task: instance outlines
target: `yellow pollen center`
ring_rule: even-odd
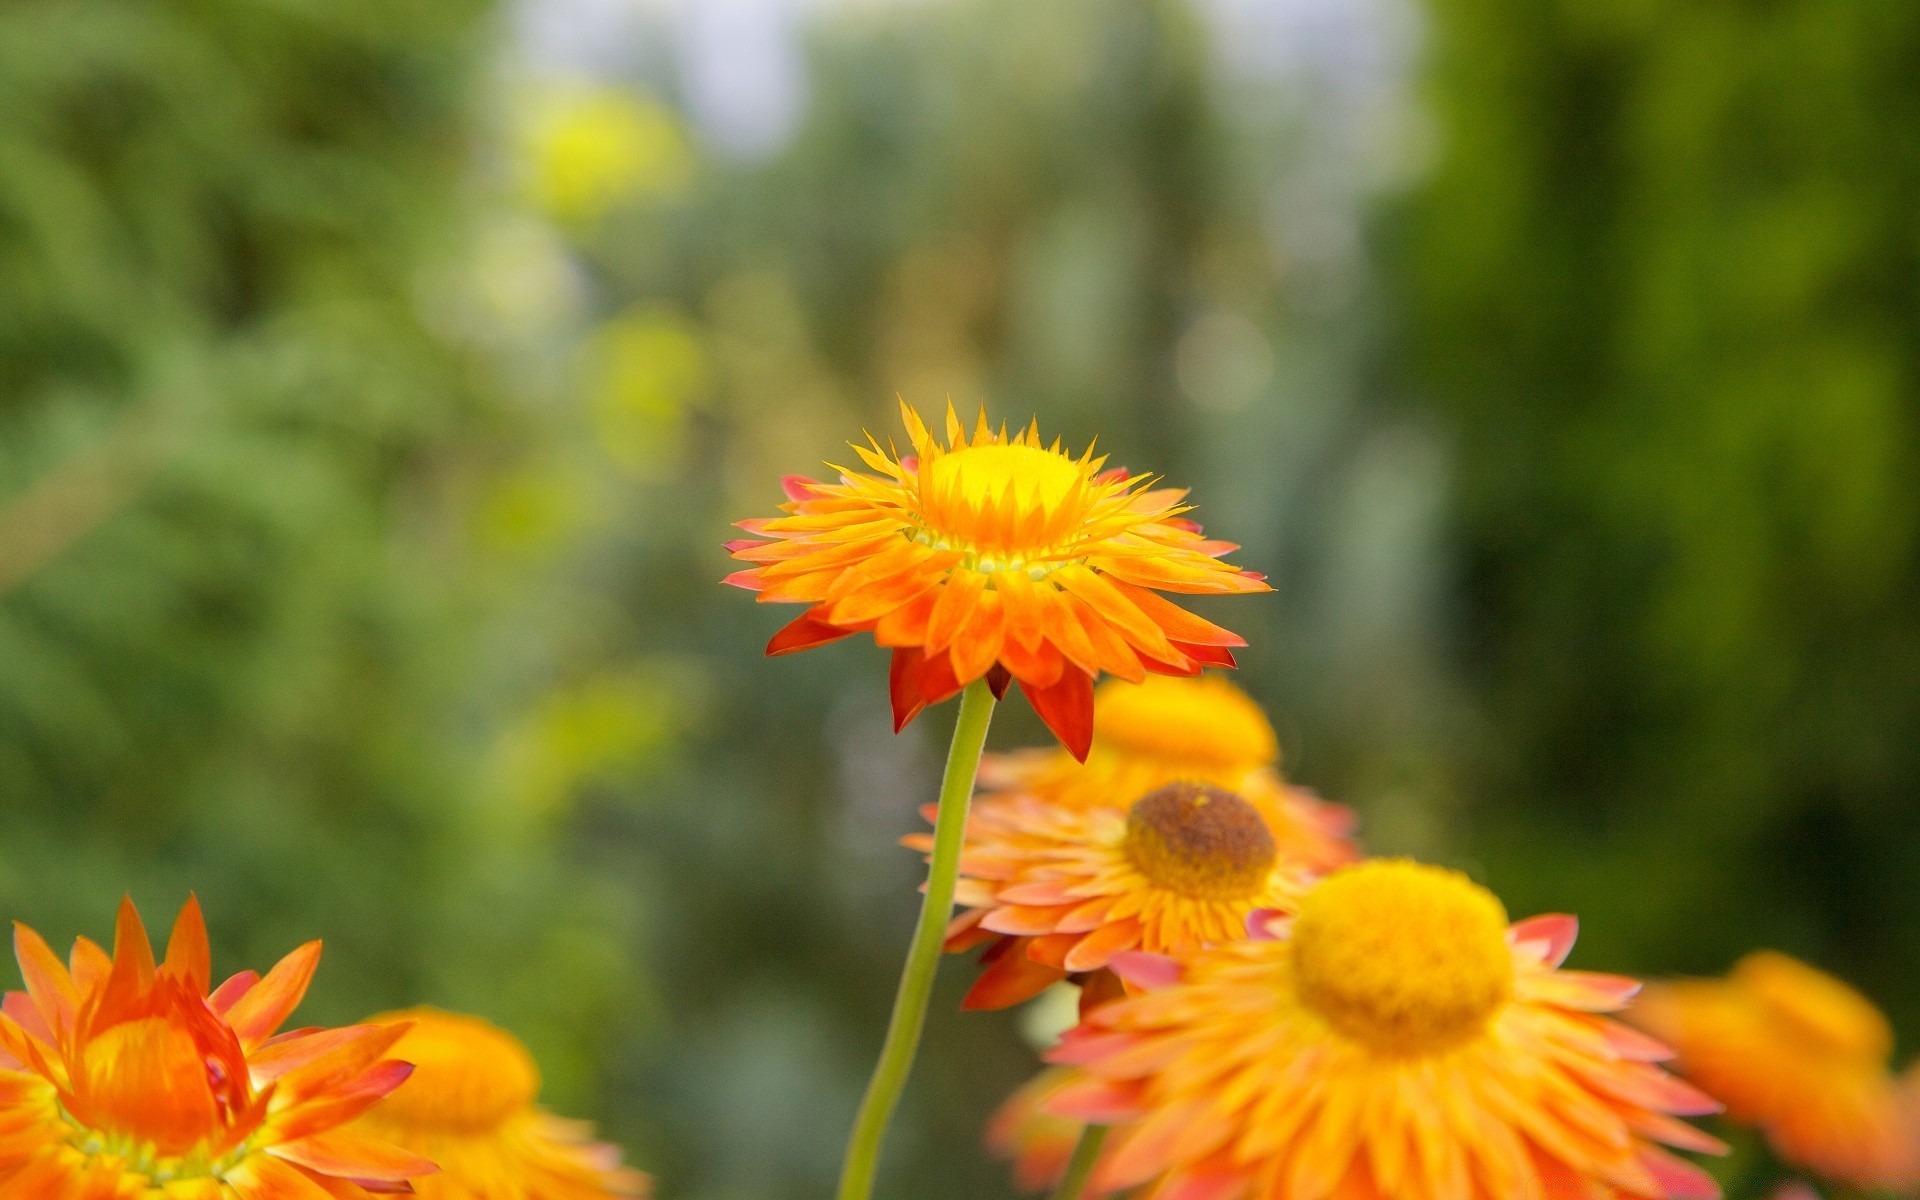
[[[1112,681],[1100,687],[1096,701],[1095,738],[1102,747],[1121,754],[1165,763],[1192,765],[1195,773],[1227,779],[1272,764],[1278,757],[1278,745],[1270,723],[1254,701],[1234,685],[1213,675],[1191,678],[1151,675],[1141,684]]]
[[[1760,951],[1748,955],[1735,966],[1732,976],[1787,1034],[1818,1051],[1861,1063],[1878,1064],[1886,1062],[1892,1048],[1892,1032],[1886,1019],[1866,998],[1844,982],[1792,957],[1772,951]]]
[[[1234,793],[1202,783],[1177,782],[1155,790],[1135,803],[1128,812],[1124,849],[1129,860],[1151,884],[1194,899],[1228,901],[1250,899],[1262,890],[1278,856],[1273,835],[1252,805]]]
[[[1459,1047],[1479,1035],[1512,993],[1514,968],[1506,939],[1507,915],[1495,896],[1457,872],[1403,860],[1374,860],[1334,873],[1306,894],[1294,924],[1291,942],[1292,969],[1300,998],[1337,1031],[1379,1053],[1400,1057],[1441,1053]]]
[[[419,1130],[473,1132],[492,1128],[531,1105],[540,1088],[537,1068],[523,1044],[504,1031],[482,1019],[420,1007],[375,1018],[376,1023],[412,1022],[412,1027],[388,1053],[390,1057],[414,1064],[414,1073],[378,1105],[375,1111],[380,1118]]]

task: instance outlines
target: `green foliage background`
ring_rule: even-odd
[[[862,428],[895,433],[894,402],[977,404],[1193,486],[1203,519],[1279,583],[1276,595],[1207,609],[1251,636],[1241,680],[1274,710],[1292,775],[1359,809],[1370,846],[1462,864],[1523,912],[1581,912],[1580,966],[1715,972],[1752,945],[1781,946],[1862,983],[1908,1031],[1920,1027],[1914,816],[1920,695],[1914,411],[1920,372],[1919,17],[1897,5],[1811,0],[1760,5],[1431,0],[1412,95],[1367,99],[1328,83],[1236,69],[1200,14],[1177,0],[971,0],[829,11],[807,33],[811,97],[792,139],[761,159],[717,154],[681,116],[673,63],[640,47],[611,79],[551,81],[515,65],[502,14],[476,0],[334,5],[213,3],[19,5],[0,17],[0,902],[53,938],[104,933],[123,890],[161,924],[191,888],[208,904],[220,967],[259,965],[314,934],[329,942],[310,1016],[331,1021],[422,999],[485,1012],[533,1042],[555,1107],[599,1119],[676,1198],[763,1200],[826,1194],[910,923],[917,862],[895,844],[932,788],[947,712],[891,737],[878,652],[852,643],[769,663],[758,648],[785,616],[718,588],[729,521],[770,511],[780,473],[813,471]],[[894,1195],[1002,1196],[1005,1172],[977,1151],[979,1123],[1034,1062],[1014,1018],[960,1017],[955,963],[882,1182]],[[1037,742],[1039,726],[1015,703],[999,717],[995,745]],[[1775,1169],[1746,1145],[1727,1176],[1755,1195]],[[624,174],[593,146],[642,143]]]

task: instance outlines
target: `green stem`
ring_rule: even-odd
[[[1089,1123],[1082,1131],[1059,1188],[1055,1194],[1055,1200],[1081,1200],[1109,1130],[1107,1126]]]
[[[882,1142],[916,1055],[951,913],[969,805],[995,701],[990,687],[983,678],[968,685],[963,694],[943,778],[926,890],[904,966],[882,1051],[860,1106],[843,1161],[837,1200],[869,1200]]]

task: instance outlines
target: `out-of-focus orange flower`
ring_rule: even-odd
[[[966,909],[949,924],[947,950],[955,953],[987,941],[994,943],[982,957],[983,972],[964,1002],[969,1009],[998,1008],[1024,1001],[1069,975],[1103,970],[1117,953],[1137,949],[1174,956],[1245,936],[1247,918],[1258,909],[1290,909],[1308,878],[1304,868],[1281,857],[1272,831],[1260,812],[1240,796],[1209,784],[1178,782],[1157,789],[1128,807],[1064,808],[1017,795],[975,810],[970,820],[956,897]],[[907,844],[927,851],[931,839],[917,834]]]
[[[841,469],[837,483],[789,476],[784,517],[739,523],[758,537],[728,544],[734,558],[754,564],[727,581],[758,592],[761,602],[807,603],[810,609],[770,640],[768,654],[796,652],[865,630],[894,651],[890,685],[896,728],[977,679],[988,678],[999,692],[1016,679],[1041,717],[1078,759],[1086,757],[1092,732],[1092,685],[1102,671],[1137,683],[1151,673],[1193,675],[1208,665],[1230,666],[1242,638],[1167,601],[1159,592],[1224,594],[1269,591],[1262,578],[1219,561],[1236,546],[1208,539],[1184,514],[1184,490],[1153,487],[1087,452],[1076,458],[1041,440],[1035,426],[1015,434],[990,429],[983,414],[970,440],[950,407],[944,447],[906,405],[901,406],[913,453],[899,458],[873,442],[853,448],[873,474]]]
[[[1631,1011],[1630,1019],[1676,1048],[1682,1073],[1726,1105],[1728,1118],[1760,1127],[1782,1157],[1827,1176],[1869,1187],[1907,1187],[1920,1180],[1920,1135],[1914,1126],[1915,1106],[1888,1069],[1893,1036],[1885,1017],[1860,993],[1836,978],[1779,952],[1758,951],[1743,958],[1725,980],[1684,980],[1650,986]]]
[[[1715,1110],[1712,1101],[1658,1068],[1666,1048],[1604,1016],[1623,1007],[1637,986],[1630,979],[1558,969],[1575,937],[1572,917],[1539,917],[1509,927],[1498,899],[1456,873],[1399,860],[1375,860],[1333,873],[1304,896],[1296,919],[1269,926],[1268,937],[1216,945],[1181,963],[1144,955],[1122,956],[1114,966],[1150,991],[1097,1007],[1048,1057],[1082,1072],[1044,1102],[1049,1112],[1114,1125],[1090,1184],[1099,1194],[1153,1183],[1153,1200],[1455,1200],[1462,1197],[1673,1198],[1718,1196],[1711,1178],[1654,1143],[1717,1152],[1719,1144],[1674,1116]]]
[[[321,953],[318,941],[293,951],[263,977],[246,970],[210,992],[210,952],[198,903],[190,899],[177,920],[163,961],[156,965],[145,929],[130,901],[120,907],[113,956],[83,937],[64,965],[33,930],[16,924],[15,949],[27,990],[6,993],[0,1032],[0,1194],[25,1198],[167,1198],[171,1200],[351,1200],[369,1192],[407,1191],[409,1181],[433,1173],[434,1164],[347,1123],[404,1081],[412,1068],[386,1055],[406,1029],[365,1025],[275,1033],[301,1001]]]
[[[1195,677],[1150,676],[1140,684],[1111,680],[1096,689],[1092,746],[1083,763],[1055,748],[986,755],[980,770],[983,808],[1017,794],[1065,808],[1126,808],[1140,797],[1171,782],[1188,781],[1212,784],[1241,795],[1265,816],[1282,859],[1321,872],[1353,861],[1359,854],[1352,840],[1354,818],[1350,809],[1323,801],[1308,790],[1284,783],[1277,769],[1280,751],[1272,726],[1257,702],[1223,676],[1211,673]]]
[[[990,1151],[1011,1161],[1016,1186],[1025,1191],[1040,1191],[1057,1183],[1066,1169],[1086,1122],[1047,1111],[1047,1106],[1057,1093],[1083,1079],[1077,1071],[1053,1066],[1042,1071],[1017,1090],[994,1114],[989,1123],[985,1137]]]
[[[536,1106],[539,1071],[524,1046],[507,1032],[478,1018],[424,1007],[370,1018],[373,1025],[406,1029],[394,1050],[416,1065],[412,1078],[359,1119],[359,1128],[432,1159],[442,1170],[414,1187],[424,1200],[607,1200],[611,1197],[643,1197],[649,1189],[646,1176],[621,1165],[618,1148],[592,1140],[591,1126],[552,1115]]]

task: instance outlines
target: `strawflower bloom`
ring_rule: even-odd
[[[1163,599],[1161,592],[1225,594],[1269,591],[1262,578],[1219,561],[1236,546],[1208,539],[1185,515],[1184,493],[1105,466],[1090,450],[1077,457],[1042,442],[1035,426],[1012,435],[989,428],[983,412],[971,439],[950,407],[943,446],[905,404],[901,406],[913,453],[900,458],[875,443],[853,447],[871,473],[840,470],[837,483],[789,476],[784,517],[739,523],[758,537],[729,544],[734,558],[754,564],[727,581],[757,592],[761,602],[806,603],[809,610],[772,637],[768,654],[793,653],[865,630],[893,653],[890,688],[896,729],[979,678],[991,679],[998,694],[1015,679],[1046,724],[1077,757],[1085,758],[1092,732],[1093,682],[1102,671],[1137,683],[1150,673],[1191,675],[1208,665],[1230,666],[1242,638]]]
[[[602,1200],[643,1197],[649,1189],[645,1175],[622,1166],[617,1147],[592,1140],[591,1126],[552,1115],[535,1104],[540,1082],[538,1069],[525,1047],[509,1033],[476,1017],[424,1007],[372,1017],[371,1024],[406,1028],[393,1051],[416,1065],[413,1077],[359,1119],[359,1128],[425,1156],[441,1166],[440,1173],[415,1183],[422,1200]]]
[[[1399,860],[1375,860],[1333,873],[1304,896],[1294,920],[1269,923],[1265,937],[1212,946],[1181,964],[1148,955],[1125,956],[1115,966],[1154,990],[1100,1006],[1049,1055],[1085,1075],[1047,1102],[1055,1113],[1116,1126],[1093,1172],[1096,1193],[1152,1184],[1151,1200],[1500,1200],[1716,1197],[1719,1191],[1704,1173],[1655,1144],[1714,1152],[1720,1144],[1674,1117],[1715,1110],[1712,1101],[1658,1068],[1666,1048],[1602,1015],[1622,1008],[1637,988],[1631,979],[1559,969],[1576,935],[1572,917],[1539,917],[1510,927],[1498,899],[1455,872]]]
[[[1902,1188],[1920,1181],[1920,1153],[1913,1100],[1888,1069],[1893,1035],[1886,1019],[1867,999],[1844,982],[1784,954],[1762,950],[1744,957],[1724,980],[1687,980],[1651,985],[1631,1010],[1630,1019],[1676,1048],[1682,1073],[1726,1106],[1728,1118],[1759,1127],[1782,1157],[1824,1175],[1869,1187]]]
[[[1359,854],[1352,840],[1355,821],[1351,811],[1283,781],[1278,770],[1280,749],[1272,726],[1257,702],[1220,674],[1210,673],[1195,677],[1148,676],[1140,685],[1112,679],[1096,689],[1092,743],[1084,763],[1055,747],[986,755],[981,766],[982,808],[1012,796],[1025,796],[1068,808],[1125,808],[1154,789],[1179,781],[1207,783],[1236,793],[1260,810],[1276,840],[1281,858],[1322,872],[1353,861]]]
[[[320,956],[318,941],[295,949],[263,977],[245,970],[211,991],[209,943],[197,902],[189,900],[176,922],[164,960],[156,965],[145,929],[130,902],[121,904],[112,957],[88,938],[79,938],[66,965],[32,929],[16,924],[15,949],[27,990],[6,993],[0,1034],[0,1194],[37,1200],[328,1200],[407,1190],[410,1181],[433,1173],[433,1163],[347,1123],[407,1079],[409,1065],[386,1056],[405,1028],[362,1025],[275,1033],[301,1001]]]
[[[1069,809],[1017,796],[976,809],[970,822],[956,897],[966,909],[949,924],[946,949],[956,953],[988,941],[992,943],[982,958],[983,972],[963,1003],[971,1009],[999,1008],[1024,1001],[1071,975],[1104,970],[1116,954],[1133,950],[1180,956],[1212,944],[1244,937],[1248,915],[1259,909],[1290,910],[1309,876],[1303,865],[1284,858],[1272,830],[1258,809],[1237,794],[1204,783],[1178,782],[1156,789],[1127,808]],[[907,844],[930,850],[931,839],[915,835]]]

